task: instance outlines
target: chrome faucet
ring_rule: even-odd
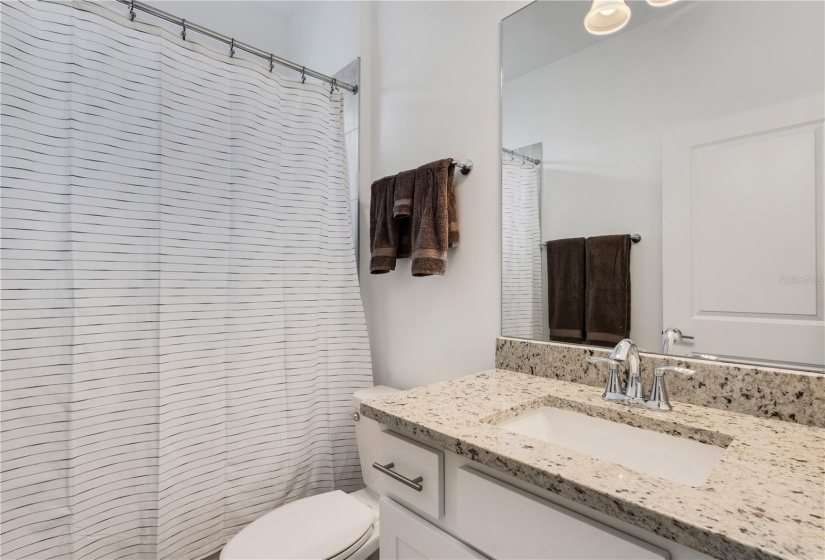
[[[674,344],[678,344],[683,342],[683,340],[693,340],[694,336],[688,336],[683,334],[679,328],[668,328],[663,332],[662,353],[665,354],[670,354],[673,348]]]
[[[638,349],[635,343],[630,339],[624,339],[619,342],[611,353],[610,358],[619,362],[626,362],[628,365],[628,370],[626,388],[624,394],[627,400],[639,404],[643,404],[645,399],[644,389],[641,376],[641,364]]]
[[[604,363],[608,365],[608,380],[602,398],[607,401],[623,401],[627,398],[624,393],[623,384],[619,372],[619,362],[615,359],[594,356],[590,356],[586,359],[591,363],[595,364],[600,363]]]
[[[645,400],[644,404],[649,408],[668,411],[673,409],[668,398],[665,383],[664,374],[667,372],[673,372],[688,375],[695,373],[695,371],[687,368],[672,366],[661,366],[655,368],[653,382],[649,398]]]
[[[694,370],[673,366],[662,366],[655,368],[653,381],[649,397],[645,396],[643,382],[641,376],[641,364],[638,349],[634,342],[629,339],[623,339],[616,345],[609,358],[590,356],[586,359],[592,364],[604,363],[608,365],[608,379],[602,398],[607,401],[619,401],[642,405],[652,409],[667,411],[672,409],[667,394],[664,377],[665,372],[674,372],[686,375],[694,374]],[[627,381],[625,385],[619,371],[620,363],[628,363]]]

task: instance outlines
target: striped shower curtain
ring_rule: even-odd
[[[539,204],[539,166],[503,159],[502,164],[502,334],[506,336],[539,340],[543,339],[542,297],[541,242]]]
[[[371,385],[369,349],[354,260],[343,142],[341,95],[327,87],[280,78],[258,63],[235,59],[101,5],[89,3],[2,2],[2,492],[2,559],[196,559],[212,553],[248,522],[289,500],[335,488],[352,489],[362,484],[352,421],[348,415],[352,391]]]

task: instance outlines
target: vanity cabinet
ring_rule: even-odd
[[[382,497],[379,503],[379,512],[380,526],[379,547],[381,560],[481,560],[485,557],[442,530],[388,498]]]
[[[484,553],[494,558],[563,560],[574,559],[651,560],[667,560],[671,557],[666,551],[567,509],[542,499],[464,466],[458,469],[456,495],[457,535]]]
[[[565,559],[658,560],[713,560],[709,556],[630,525],[452,453],[434,449],[386,430],[391,443],[386,460],[404,467],[402,472],[413,474],[427,473],[421,481],[422,491],[410,493],[400,487],[390,488],[380,500],[380,556],[382,560],[495,558],[502,559]],[[433,508],[432,498],[423,500],[428,483],[437,497],[438,508]],[[413,457],[421,457],[424,463],[417,466]]]

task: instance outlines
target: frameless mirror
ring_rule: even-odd
[[[825,2],[681,1],[620,1],[602,5],[576,1],[544,1],[532,3],[503,21],[502,92],[502,335],[506,336],[609,346],[628,335],[645,351],[735,362],[823,371],[825,360],[825,194],[823,190],[823,122],[825,115]]]

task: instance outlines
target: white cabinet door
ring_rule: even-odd
[[[693,348],[702,353],[812,364],[825,363],[825,286],[822,282],[825,251],[823,169],[823,98],[817,97],[694,125],[662,135],[663,328],[675,327],[695,337],[692,348],[684,345],[673,352],[682,355]]]
[[[380,560],[480,560],[485,558],[459,541],[386,497],[382,497],[379,502],[380,536]]]
[[[668,552],[572,511],[537,497],[487,475],[466,467],[458,469],[456,481],[457,535],[491,557],[510,560],[516,559],[529,560],[541,559],[554,560],[668,560],[670,556]]]

